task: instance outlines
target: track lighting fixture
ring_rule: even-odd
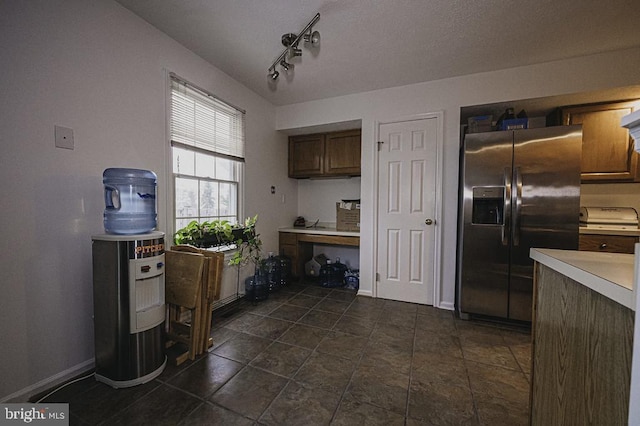
[[[285,71],[289,71],[289,69],[293,69],[294,65],[287,62],[284,59],[280,61],[280,65]]]
[[[285,48],[281,54],[276,58],[269,69],[268,75],[272,81],[276,81],[279,77],[279,73],[276,69],[277,64],[281,66],[283,70],[287,71],[293,68],[293,64],[286,61],[302,55],[302,50],[298,46],[301,40],[315,48],[320,44],[320,33],[317,31],[313,31],[313,26],[320,19],[320,15],[318,12],[311,21],[298,34],[288,33],[282,36],[281,41]]]
[[[291,58],[302,56],[302,50],[298,48],[295,46],[290,46],[289,48],[288,46],[287,53],[288,57]]]

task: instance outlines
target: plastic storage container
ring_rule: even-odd
[[[128,235],[148,233],[156,228],[157,224],[156,199],[156,188],[157,176],[153,171],[123,168],[108,168],[103,173],[104,195],[105,199],[104,226],[106,233]]]

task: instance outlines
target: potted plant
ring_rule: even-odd
[[[217,220],[200,222],[193,220],[186,226],[177,231],[174,236],[174,242],[177,244],[186,244],[201,248],[206,248],[216,246],[233,244],[244,235],[245,227],[232,225],[228,220]]]
[[[257,215],[252,218],[247,218],[244,223],[242,235],[235,240],[236,251],[230,260],[228,264],[238,266],[238,272],[240,267],[249,263],[253,263],[254,267],[254,274],[245,279],[245,298],[253,302],[266,299],[269,293],[269,288],[268,281],[263,266],[263,261],[261,253],[262,246],[262,242],[259,235],[256,231],[256,225],[258,217]]]

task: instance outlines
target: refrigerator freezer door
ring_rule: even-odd
[[[459,220],[460,243],[458,247],[458,306],[461,313],[473,313],[501,317],[508,316],[509,274],[509,232],[510,212],[509,208],[513,136],[513,132],[491,132],[466,135],[465,139],[463,162],[461,166],[461,208]],[[503,199],[501,209],[495,201],[499,199]],[[478,211],[485,208],[486,212]]]
[[[514,132],[514,149],[513,186],[514,190],[511,265],[511,279],[509,295],[509,319],[531,321],[533,269],[533,262],[529,256],[529,248],[552,248],[578,250],[580,200],[580,172],[582,141],[580,126],[562,126]]]

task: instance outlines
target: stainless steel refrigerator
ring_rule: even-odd
[[[463,319],[475,314],[517,321],[531,321],[533,277],[533,262],[529,256],[530,248],[578,249],[580,196],[581,126],[559,126],[546,128],[469,134],[465,136],[462,152],[460,190],[457,266],[457,309]]]

